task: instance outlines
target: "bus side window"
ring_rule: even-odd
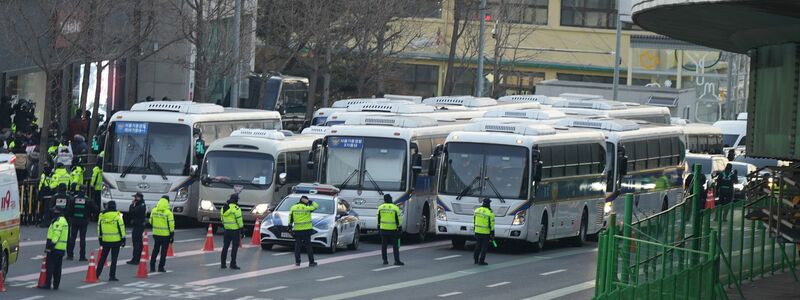
[[[301,158],[303,151],[298,152],[290,152],[286,153],[286,155],[287,183],[297,183],[301,182],[302,177],[301,176],[301,172],[302,166],[301,162],[302,158]]]
[[[565,154],[564,150],[564,146],[551,146],[551,165],[552,167],[551,172],[551,176],[554,178],[561,177],[565,176],[565,169],[564,164],[565,160],[564,158]]]
[[[593,163],[595,158],[592,154],[594,144],[578,144],[578,156],[580,163],[578,171],[578,175],[582,175],[591,174],[593,171]]]
[[[659,139],[651,139],[646,141],[648,145],[647,148],[648,149],[647,156],[648,160],[647,164],[649,169],[658,168],[659,166],[659,160],[660,152]]]
[[[552,159],[552,147],[540,147],[540,159],[542,163],[542,178],[550,178],[552,175],[553,164]]]
[[[660,138],[660,166],[664,167],[672,165],[672,158],[674,154],[672,150],[671,138]]]
[[[564,173],[565,176],[573,176],[578,175],[578,167],[579,163],[578,150],[581,145],[568,145],[563,147],[565,159],[564,164],[565,164]]]
[[[289,175],[286,168],[287,164],[286,162],[287,158],[286,157],[286,153],[280,153],[277,158],[276,163],[275,161],[276,166],[275,170],[275,179],[277,183],[278,181],[278,175],[282,173],[287,173],[287,182],[289,182],[288,177]]]

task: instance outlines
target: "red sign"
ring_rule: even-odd
[[[0,199],[0,211],[4,211],[10,209],[16,209],[16,203],[11,201],[11,195],[10,191],[7,191],[5,195],[5,196]]]

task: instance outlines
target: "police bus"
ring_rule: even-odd
[[[723,135],[721,129],[708,124],[687,124],[682,126],[685,134],[685,140],[688,152],[702,154],[723,154]]]
[[[469,237],[473,236],[473,210],[481,204],[481,198],[487,197],[492,200],[492,209],[496,215],[495,238],[532,243],[538,249],[542,249],[546,240],[567,238],[579,244],[585,241],[587,235],[597,233],[602,227],[604,188],[605,151],[603,134],[597,131],[571,129],[523,121],[515,122],[504,120],[479,122],[469,125],[462,131],[453,132],[448,136],[442,152],[437,201],[436,223],[437,234],[450,237],[454,248],[461,248]]]
[[[350,119],[344,124],[331,127],[324,139],[319,140],[319,182],[340,187],[339,196],[349,202],[360,217],[360,229],[367,231],[373,231],[378,229],[376,214],[378,206],[383,203],[383,196],[388,193],[404,213],[402,228],[405,233],[412,234],[416,239],[423,240],[433,231],[432,221],[435,195],[435,173],[430,171],[430,160],[437,145],[443,144],[448,133],[465,127],[464,123],[437,121],[433,119],[419,116],[377,115],[366,115]]]
[[[202,156],[195,154],[195,134],[200,135],[206,144],[211,144],[217,139],[227,137],[235,130],[241,128],[268,129],[281,129],[281,119],[277,112],[260,110],[224,108],[219,105],[181,101],[155,101],[135,104],[130,111],[120,111],[111,117],[106,143],[103,169],[104,185],[101,195],[103,205],[112,200],[116,201],[119,211],[127,212],[133,193],[141,192],[149,209],[153,208],[162,195],[169,195],[174,215],[192,218],[196,218],[199,187],[195,179]]]
[[[199,178],[200,182],[199,204],[197,216],[197,220],[203,223],[220,224],[220,210],[225,204],[231,194],[236,193],[240,196],[238,204],[242,211],[244,224],[254,224],[256,219],[265,216],[269,208],[277,203],[291,191],[292,187],[302,182],[315,182],[315,174],[306,167],[309,151],[319,135],[295,135],[285,131],[243,128],[235,131],[228,137],[219,139],[210,145],[203,162]]]
[[[604,207],[604,212],[607,216],[613,211],[621,213],[625,207],[621,195],[632,193],[634,197],[634,216],[640,219],[665,210],[681,201],[683,176],[685,171],[685,145],[683,129],[679,126],[648,124],[642,124],[629,120],[603,119],[566,119],[558,122],[558,125],[574,128],[584,128],[598,130],[605,135],[606,148],[606,190],[608,194]]]
[[[335,101],[331,107],[318,108],[314,113],[311,121],[309,125],[312,126],[318,126],[325,125],[332,113],[347,111],[348,106],[369,103],[388,103],[392,102],[399,103],[413,104],[415,102],[401,98],[353,98],[351,99],[344,99]]]
[[[568,100],[564,101],[557,101],[552,104],[553,108],[564,112],[569,115],[573,115],[591,117],[607,118],[644,121],[655,124],[671,124],[671,118],[669,109],[665,107],[647,106],[616,101],[602,100]]]

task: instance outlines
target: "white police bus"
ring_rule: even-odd
[[[412,234],[419,240],[423,240],[433,232],[432,219],[434,211],[435,186],[434,173],[429,170],[430,160],[437,145],[444,144],[445,137],[451,132],[462,128],[466,125],[455,122],[438,122],[434,119],[418,116],[379,115],[351,118],[343,125],[336,125],[330,128],[326,137],[320,141],[319,181],[324,184],[331,184],[341,189],[339,196],[351,204],[360,217],[360,227],[362,231],[378,230],[376,214],[378,206],[383,203],[383,194],[389,194],[404,213],[402,228],[405,233]]]
[[[639,124],[630,120],[602,119],[566,119],[557,123],[560,125],[575,128],[584,128],[598,130],[605,135],[606,147],[606,187],[607,195],[604,211],[607,215],[614,211],[622,214],[624,207],[623,195],[631,192],[634,196],[634,217],[639,219],[665,210],[681,201],[682,187],[685,169],[685,150],[684,133],[682,127],[669,125]]]
[[[687,124],[683,126],[686,141],[687,151],[691,153],[706,154],[724,154],[723,135],[721,129],[708,124]]]
[[[597,233],[603,226],[603,201],[605,194],[605,162],[604,135],[598,131],[569,129],[523,121],[511,122],[505,120],[473,123],[461,131],[450,133],[442,150],[438,188],[436,222],[437,234],[451,237],[453,248],[462,248],[466,239],[473,236],[473,210],[481,204],[480,198],[487,197],[492,200],[492,209],[496,215],[495,238],[533,243],[537,249],[542,249],[546,240],[567,238],[578,244],[584,242],[587,235]]]
[[[101,195],[103,205],[112,200],[116,201],[119,210],[127,212],[133,193],[141,192],[149,209],[153,208],[162,195],[168,195],[175,215],[196,218],[198,203],[198,187],[196,176],[200,162],[194,150],[195,142],[193,133],[202,133],[202,137],[206,144],[212,144],[216,139],[226,137],[239,128],[272,129],[281,129],[281,119],[277,112],[260,110],[224,108],[218,105],[183,101],[155,101],[135,104],[130,111],[120,111],[111,117],[106,143],[103,165],[104,186]]]
[[[315,111],[309,126],[320,126],[325,125],[331,115],[336,112],[345,112],[349,106],[354,105],[372,103],[397,103],[414,104],[414,102],[408,100],[389,98],[352,98],[350,99],[344,99],[335,101],[331,107],[320,108]]]

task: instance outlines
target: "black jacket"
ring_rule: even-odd
[[[79,224],[87,224],[88,222],[89,214],[95,210],[94,203],[87,198],[83,193],[77,193],[72,197],[68,198],[67,207],[67,215],[69,218],[70,223]]]
[[[146,205],[142,202],[137,203],[139,204],[132,203],[129,208],[130,219],[131,221],[131,225],[135,227],[140,227],[138,226],[144,227],[146,224]]]

